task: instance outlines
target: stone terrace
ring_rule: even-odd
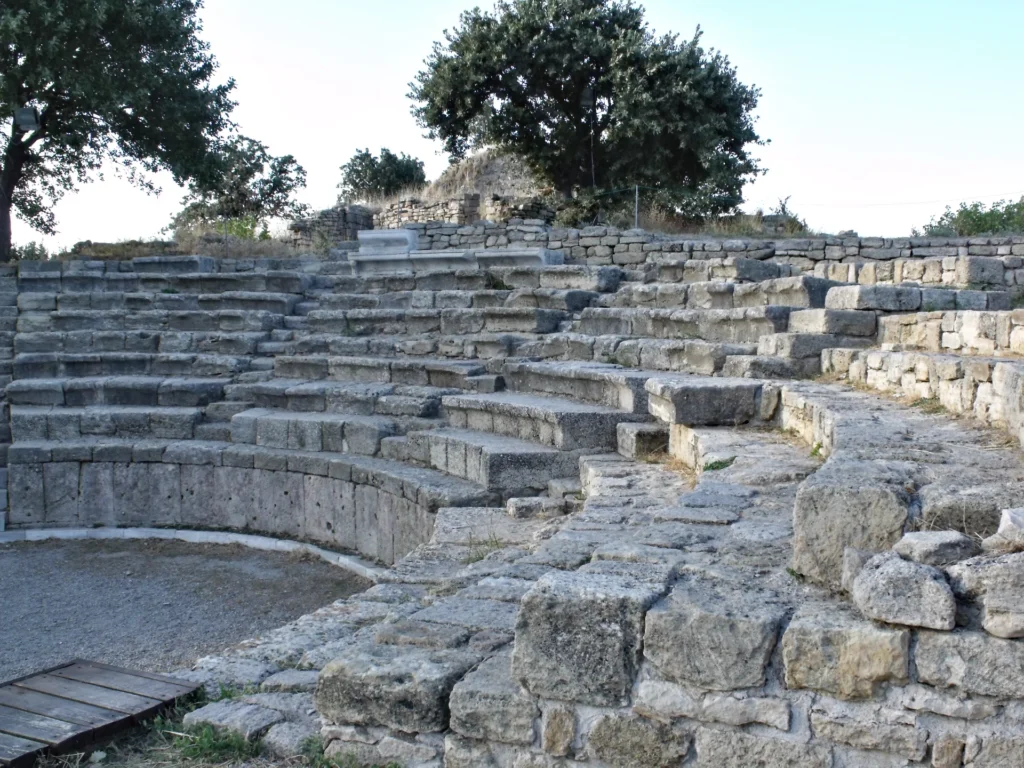
[[[293,756],[307,737],[320,734],[329,754],[412,767],[572,768],[578,766],[749,768],[755,766],[991,768],[1024,765],[1024,513],[1017,509],[1024,483],[1020,446],[1024,320],[1013,306],[1019,258],[1008,244],[879,244],[902,255],[871,260],[871,243],[823,245],[818,265],[806,270],[793,245],[754,249],[731,241],[653,250],[649,242],[584,245],[585,230],[577,247],[641,254],[638,260],[357,276],[347,258],[257,261],[170,257],[114,262],[25,263],[7,275],[9,421],[7,538],[47,528],[148,527],[244,531],[319,544],[363,557],[376,586],[180,672],[212,686],[252,686],[259,692],[204,707],[189,717],[263,739],[271,753]]]

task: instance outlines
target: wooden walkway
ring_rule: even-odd
[[[14,768],[31,765],[37,756],[45,752],[60,752],[93,744],[156,714],[179,699],[193,693],[200,685],[160,675],[123,669],[99,663],[80,660],[0,685],[0,766]]]

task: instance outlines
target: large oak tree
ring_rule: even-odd
[[[639,184],[665,193],[660,196],[678,208],[708,214],[730,211],[742,201],[742,184],[761,171],[749,150],[761,141],[753,126],[759,90],[740,83],[726,56],[701,48],[699,28],[692,39],[682,41],[674,35],[656,37],[644,22],[643,9],[626,0],[498,0],[493,14],[476,9],[463,13],[457,28],[444,34],[410,88],[414,114],[430,138],[440,139],[454,160],[479,147],[493,147],[520,157],[564,195],[585,187],[602,189]]]
[[[153,188],[146,174],[169,169],[177,182],[216,183],[206,177],[217,164],[208,162],[215,137],[228,126],[233,82],[213,83],[217,63],[199,36],[201,0],[2,0],[0,8],[0,163],[0,261],[11,258],[11,210],[37,230],[51,235],[55,230],[54,205],[66,192],[98,175],[105,162],[113,161],[143,188]],[[25,131],[14,119],[17,109],[38,109],[40,127]]]

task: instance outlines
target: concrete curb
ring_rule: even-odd
[[[87,529],[43,529],[0,532],[0,544],[54,540],[128,540],[149,539],[180,540],[198,544],[239,545],[255,550],[308,554],[318,557],[328,563],[349,571],[374,583],[378,583],[384,570],[356,556],[342,554],[304,543],[261,536],[226,532],[172,529],[138,528],[91,528]]]

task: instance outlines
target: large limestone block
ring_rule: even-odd
[[[918,762],[925,757],[928,746],[928,731],[916,728],[913,723],[913,718],[908,718],[901,713],[893,713],[891,717],[886,717],[887,712],[883,711],[867,720],[847,715],[841,711],[835,712],[816,710],[810,716],[811,726],[815,735],[825,740],[848,745],[857,749],[892,753]]]
[[[941,630],[951,630],[955,627],[956,602],[950,587],[941,571],[931,566],[905,560],[893,551],[875,556],[864,565],[853,584],[853,601],[866,617],[892,624],[922,627]]]
[[[967,600],[976,602],[982,609],[982,626],[988,633],[1001,638],[1024,638],[1024,553],[975,558],[949,567],[948,572],[957,594]]]
[[[712,690],[732,690],[762,686],[765,681],[766,669],[777,640],[778,628],[786,613],[785,606],[780,604],[776,595],[755,589],[745,592],[723,586],[694,581],[677,587],[647,614],[643,654],[670,680]]]
[[[534,740],[534,721],[541,713],[535,701],[511,676],[511,653],[505,651],[484,662],[455,686],[450,697],[451,729],[469,738],[513,744],[531,745]]]
[[[891,312],[903,312],[919,310],[921,303],[921,292],[919,288],[879,285],[868,286],[858,285],[856,286],[840,286],[830,289],[826,297],[825,308],[837,310],[877,310]]]
[[[839,604],[812,604],[804,606],[797,612],[783,636],[782,647],[786,686],[791,689],[809,689],[826,693],[845,699],[863,699],[873,697],[884,683],[905,684],[909,677],[909,632],[880,626],[857,617],[851,609]]]
[[[388,727],[409,733],[445,731],[449,722],[449,697],[454,686],[481,658],[467,650],[436,650],[366,643],[361,643],[345,648],[338,657],[321,671],[315,699],[317,711],[331,722]]]
[[[665,724],[630,715],[609,714],[601,717],[594,725],[587,740],[587,752],[593,758],[618,768],[672,768],[678,766],[689,750],[691,737],[686,733],[674,730]]]
[[[736,730],[717,730],[702,728],[697,733],[696,739],[697,763],[698,768],[833,768],[832,748],[819,744],[807,744],[764,737],[759,735]]]
[[[1024,737],[1018,736],[1005,737],[1000,735],[991,735],[983,738],[980,747],[969,764],[971,768],[1015,768],[1024,764]]]
[[[254,741],[274,725],[285,720],[284,715],[276,710],[232,700],[214,702],[185,715],[183,723],[187,726],[201,726],[206,725],[238,735],[248,741]]]
[[[871,337],[875,335],[877,328],[876,316],[874,312],[850,310],[808,309],[791,313],[788,329],[790,333],[813,334],[826,334],[844,336]]]
[[[914,655],[919,681],[941,688],[956,688],[968,694],[1013,698],[1019,698],[1024,690],[1024,642],[995,638],[982,632],[962,630],[948,633],[925,631],[919,633]]]
[[[907,533],[893,548],[896,553],[912,561],[936,567],[947,566],[975,556],[980,553],[980,547],[976,540],[955,531],[920,531]]]
[[[649,608],[665,591],[666,585],[621,576],[571,572],[556,572],[543,576],[522,600],[516,626],[512,673],[529,691],[541,697],[597,706],[622,706],[627,704],[641,658],[644,618]]]
[[[792,568],[812,581],[838,590],[841,585],[844,550],[848,547],[873,551],[889,550],[903,535],[911,502],[911,495],[908,490],[910,480],[904,468],[891,462],[851,460],[833,457],[824,468],[807,479],[798,490],[794,512],[794,538]]]
[[[645,386],[649,395],[649,408],[652,415],[670,424],[683,424],[689,426],[732,426],[746,423],[757,418],[763,383],[755,380],[745,379],[701,377],[683,377],[679,378],[650,378]]]

